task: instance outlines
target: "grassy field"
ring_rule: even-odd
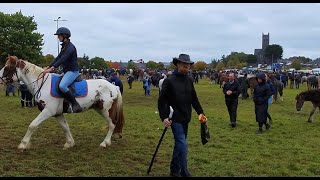
[[[123,96],[125,117],[125,124],[123,132],[123,138],[117,141],[113,141],[112,145],[104,149],[98,146],[106,136],[105,121],[93,110],[78,114],[65,114],[76,144],[72,149],[63,150],[65,139],[64,133],[54,118],[47,119],[34,133],[31,140],[31,149],[23,153],[18,152],[17,147],[24,135],[30,122],[38,115],[39,111],[35,108],[20,108],[20,103],[17,97],[6,97],[4,90],[0,91],[0,112],[1,116],[0,125],[0,176],[148,176],[146,173],[153,154],[162,133],[163,127],[157,112],[158,89],[152,89],[151,96],[145,97],[141,82],[134,82],[133,89],[128,89],[128,85],[124,80],[124,92]],[[229,119],[222,92],[218,85],[209,84],[208,80],[203,79],[195,85],[200,102],[208,118],[208,125],[212,139],[204,146],[201,144],[200,127],[195,111],[193,111],[192,120],[189,125],[188,144],[189,149],[188,166],[192,176],[206,177],[225,176],[320,176],[320,153],[319,149],[320,135],[320,118],[317,112],[312,123],[306,123],[311,106],[311,102],[306,102],[301,112],[296,112],[294,99],[296,94],[306,89],[306,83],[301,90],[285,88],[284,93],[284,101],[274,103],[269,110],[273,120],[270,131],[264,133],[260,135],[255,134],[258,127],[255,118],[252,99],[244,100],[239,99],[237,127],[233,129],[229,127]],[[168,129],[158,153],[149,176],[168,176],[173,144],[172,129]]]

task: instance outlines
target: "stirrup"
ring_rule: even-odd
[[[69,103],[68,112],[71,113],[78,113],[82,111],[82,107],[81,109],[80,105],[78,105],[79,107],[80,108],[76,110],[78,111],[74,111],[73,106],[73,104],[71,103]]]

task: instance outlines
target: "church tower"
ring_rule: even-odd
[[[264,51],[267,47],[269,44],[269,33],[265,35],[262,33],[262,50]]]

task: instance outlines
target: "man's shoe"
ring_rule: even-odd
[[[262,134],[262,128],[259,128],[256,133],[257,134]]]
[[[176,173],[170,172],[170,176],[173,177],[180,177],[179,173]]]
[[[266,124],[266,130],[269,130],[271,128],[270,124]]]
[[[233,128],[237,127],[236,126],[236,123],[232,123],[229,125]]]

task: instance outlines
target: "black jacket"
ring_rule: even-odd
[[[240,93],[241,93],[240,87],[237,81],[235,79],[233,83],[227,82],[225,84],[223,88],[223,93],[225,94],[225,98],[227,99],[231,99],[233,100],[238,98]],[[227,95],[226,92],[229,90],[233,91],[232,92],[232,94],[231,95]]]
[[[188,75],[184,75],[180,73],[175,70],[172,75],[165,79],[162,86],[162,89],[159,96],[158,103],[158,109],[160,117],[162,121],[169,117],[170,110],[169,107],[171,105],[174,111],[172,118],[172,122],[190,123],[191,117],[191,113],[192,111],[191,106],[194,108],[198,115],[204,112],[198,100],[196,92],[194,88],[193,81]]]
[[[253,96],[254,94],[253,99],[254,103],[258,105],[265,104],[263,103],[267,104],[268,102],[269,97],[272,95],[272,92],[270,88],[269,84],[264,81],[265,82],[259,83],[258,83],[254,89]]]
[[[55,66],[53,67],[58,68],[61,64],[63,67],[63,72],[72,71],[79,71],[79,68],[77,60],[77,51],[74,45],[70,42],[64,43],[66,42],[62,43],[62,48],[60,53],[59,54],[52,63],[49,64],[49,67]]]
[[[28,90],[26,85],[24,83],[23,85],[19,85],[19,90],[22,92],[27,92]]]

